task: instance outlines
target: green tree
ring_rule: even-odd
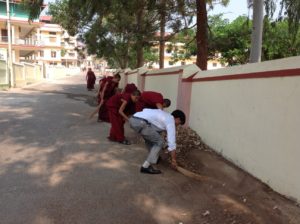
[[[115,24],[111,21],[106,24],[113,24],[117,27],[116,36],[113,40],[118,40],[111,45],[107,43],[107,52],[115,47],[121,46],[120,52],[126,45],[125,52],[128,49],[136,51],[136,66],[140,66],[143,61],[143,49],[147,47],[153,38],[153,33],[158,30],[158,26],[159,17],[157,13],[157,3],[166,3],[170,0],[163,0],[159,1],[151,0],[100,0],[62,0],[55,3],[64,2],[59,13],[57,13],[57,18],[62,26],[67,29],[70,33],[82,33],[98,26],[102,27],[102,23],[107,20],[106,16],[111,19],[115,18]],[[207,59],[209,55],[207,51],[209,34],[208,29],[207,6],[212,7],[215,3],[227,4],[230,0],[202,0],[190,1],[180,0],[177,6],[187,6],[187,4],[195,5],[197,20],[196,44],[197,48],[197,64],[200,68],[205,70],[207,66]],[[288,22],[289,31],[292,35],[293,48],[298,46],[297,44],[300,16],[300,0],[278,0],[281,5],[281,11],[279,20],[284,20]],[[43,0],[23,0],[24,4],[30,13],[30,19],[37,18],[40,13],[40,7],[44,4]],[[91,40],[98,41],[103,40],[115,35],[114,30],[110,30],[106,27],[108,31],[96,35],[94,31],[89,31],[94,35],[88,34],[90,39],[89,44],[92,45]],[[272,16],[276,5],[277,0],[265,0],[267,14]],[[125,24],[128,26],[127,32],[121,36],[119,31],[123,29],[116,23],[120,23],[124,25],[123,21],[129,21],[133,22]],[[122,6],[127,10],[125,14],[116,15]],[[232,52],[237,55],[237,48],[232,48]],[[95,51],[92,46],[87,46],[91,51]],[[180,13],[174,13],[170,15],[180,15]],[[115,51],[111,55],[115,55],[119,52]],[[164,8],[167,9],[162,11],[167,12],[169,8]],[[270,56],[270,53],[263,53]],[[161,42],[166,41],[161,38]],[[165,23],[160,20],[161,24]],[[180,24],[180,20],[176,20]],[[122,44],[119,43],[122,39]],[[96,22],[98,24],[93,26]]]
[[[23,7],[29,12],[29,20],[33,20],[39,17],[40,14],[42,10],[41,10],[44,5],[44,0],[22,0]]]
[[[197,48],[197,62],[196,64],[203,70],[207,70],[208,50],[208,20],[207,9],[207,5],[212,8],[214,4],[221,4],[225,6],[229,3],[229,0],[196,0],[197,20],[196,44]]]
[[[278,20],[282,20],[287,19],[289,30],[289,32],[293,35],[294,41],[295,41],[298,34],[300,22],[300,1],[298,0],[281,0],[279,1],[280,5],[280,9],[279,16]],[[265,0],[265,5],[267,16],[270,20],[273,18],[276,7],[278,0]]]
[[[179,61],[184,62],[192,57],[197,55],[197,51],[195,39],[196,39],[196,31],[193,27],[189,29],[185,29],[174,36],[173,38],[169,40],[170,42],[171,43],[167,45],[167,51],[171,53],[172,51],[171,62],[171,63],[175,63]],[[184,44],[183,45],[183,46],[180,45]]]
[[[145,62],[148,68],[152,68],[152,67],[154,63],[158,63],[159,61],[159,54],[157,49],[155,48],[150,47],[152,46],[147,46],[149,47],[145,48],[144,53]]]
[[[154,12],[155,8],[153,1],[138,0],[122,1],[124,0],[114,1],[97,1],[61,0],[50,5],[50,14],[52,14],[55,22],[59,23],[72,34],[77,33],[81,34],[82,39],[86,44],[88,52],[103,57],[114,64],[124,68],[130,64],[132,65],[132,56],[136,56],[136,64],[132,67],[141,67],[144,63],[144,56],[143,49],[150,45],[155,33],[158,28],[158,23]],[[135,50],[135,54],[130,52]]]
[[[219,52],[221,55],[221,60],[229,65],[243,64],[249,61],[249,57],[251,28],[251,22],[248,18],[244,16],[240,16],[230,23],[226,20],[222,19],[222,15],[218,15],[209,18],[210,33],[209,38],[209,57],[212,58],[217,57]]]
[[[159,16],[160,29],[159,42],[159,67],[162,68],[164,67],[165,42],[168,41],[175,35],[179,32],[184,29],[188,29],[192,22],[195,14],[194,7],[194,0],[159,0],[157,3],[157,9]],[[166,27],[172,30],[172,33],[166,37],[165,33]]]
[[[288,19],[280,21],[271,21],[267,18],[265,18],[264,25],[264,31],[262,51],[262,60],[270,60],[300,55],[300,32],[298,31],[296,35],[290,31],[289,23]]]
[[[209,38],[209,57],[214,58],[216,53],[221,53],[221,60],[229,65],[244,64],[249,61],[249,52],[251,43],[250,38],[252,21],[243,16],[239,17],[230,23],[228,20],[224,20],[221,15],[209,17],[209,25],[210,29]],[[300,55],[300,34],[299,31],[295,39],[293,34],[289,32],[289,27],[287,19],[280,21],[271,21],[266,17],[264,21],[264,30],[262,52],[262,61],[270,60],[299,55]]]

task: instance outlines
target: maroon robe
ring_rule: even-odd
[[[133,83],[129,83],[131,84],[127,84],[125,87],[123,92],[126,93],[132,94],[134,91],[138,90],[137,86]]]
[[[94,89],[95,81],[96,81],[96,77],[93,71],[88,71],[86,76],[87,84],[87,89],[92,90],[90,89]]]
[[[100,92],[101,92],[106,84],[107,82],[107,86],[106,89],[104,93],[103,99],[104,101],[102,105],[99,110],[98,116],[98,120],[109,122],[109,115],[107,109],[106,103],[108,99],[115,95],[116,89],[118,87],[118,83],[112,81],[113,77],[107,77],[102,80],[100,88]],[[99,95],[98,101],[100,104],[101,98]]]
[[[141,111],[146,108],[153,109],[157,109],[157,105],[158,103],[162,105],[163,105],[163,98],[162,94],[158,93],[159,92],[148,91],[143,91],[139,100],[136,104],[136,112]]]
[[[119,113],[119,110],[122,104],[122,103],[121,99],[126,100],[128,104],[132,102],[131,99],[131,94],[123,93],[121,94],[117,94],[113,96],[108,100],[106,104],[108,111],[111,126],[109,138],[110,140],[115,141],[121,142],[125,140],[124,131],[124,124],[125,122],[123,118]]]
[[[123,92],[123,93],[127,93],[131,94],[135,91],[138,90],[137,86],[133,83],[129,83],[131,84],[127,84],[124,89]],[[133,103],[128,103],[128,105],[127,105],[125,113],[129,115],[131,115],[135,113],[136,111],[136,105]]]

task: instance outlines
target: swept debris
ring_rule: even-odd
[[[179,165],[188,170],[195,173],[199,173],[199,164],[194,163],[190,162],[187,158],[188,153],[189,153],[193,150],[200,150],[211,151],[211,149],[204,143],[200,137],[195,131],[190,128],[182,127],[181,126],[177,128],[177,147],[176,151],[177,155],[177,161]]]

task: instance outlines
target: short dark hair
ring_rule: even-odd
[[[163,99],[163,105],[164,103],[165,107],[169,107],[171,105],[171,101],[168,99]]]
[[[136,96],[141,96],[141,92],[138,90],[136,90],[132,92],[131,95]]]
[[[116,75],[115,73],[113,77],[119,79],[120,81],[121,77],[119,73],[116,73]]]
[[[184,123],[185,125],[186,117],[183,111],[179,110],[176,110],[172,112],[171,115],[175,118],[179,118],[181,122],[182,126]]]

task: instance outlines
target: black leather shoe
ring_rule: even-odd
[[[122,141],[119,141],[120,144],[129,145],[131,145],[131,143],[127,140],[126,139]]]
[[[141,173],[154,174],[161,174],[161,171],[153,168],[154,167],[150,166],[147,168],[141,167],[140,171]]]
[[[162,160],[160,156],[159,156],[157,160],[156,164],[159,164],[161,160]]]

